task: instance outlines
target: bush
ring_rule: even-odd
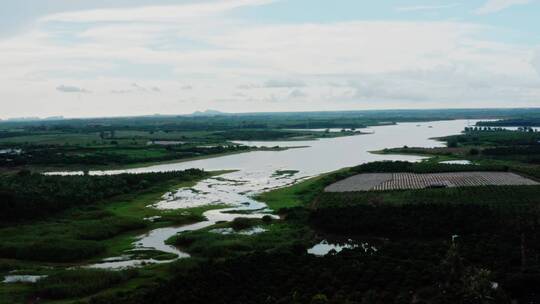
[[[311,300],[311,304],[324,304],[328,303],[328,299],[326,295],[322,294],[318,294],[314,296],[313,297]]]
[[[146,222],[139,219],[123,217],[111,217],[106,219],[96,220],[88,220],[80,222],[76,224],[78,238],[84,240],[102,240],[107,239],[126,231],[141,229],[147,226]]]
[[[477,149],[473,148],[469,150],[469,155],[471,155],[475,156],[480,154],[480,151]]]
[[[239,217],[240,218],[236,218],[233,220],[231,225],[234,230],[241,230],[249,228],[253,226],[253,221],[251,220],[252,219]]]
[[[34,240],[23,239],[13,242],[3,242],[0,246],[0,256],[4,258],[11,258],[25,260],[41,261],[60,262],[70,262],[82,260],[96,255],[101,253],[105,250],[105,246],[95,241],[64,239],[40,239],[38,238]]]
[[[172,180],[187,181],[205,177],[209,174],[199,169],[189,169],[182,171],[155,173],[110,175],[104,176],[83,175],[77,176],[51,176],[36,174],[21,173],[16,175],[0,176],[0,223],[14,222],[27,219],[33,219],[64,211],[69,208],[76,207],[88,207],[110,197],[142,190],[157,184]]]
[[[111,271],[92,269],[78,269],[76,270],[69,270],[60,272],[38,281],[36,288],[38,296],[51,299],[60,299],[86,296],[111,287],[127,280],[133,277],[138,273],[134,270],[122,271]]]

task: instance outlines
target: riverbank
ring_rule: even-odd
[[[148,206],[162,199],[164,193],[177,190],[178,188],[194,186],[199,180],[179,181],[171,180],[140,191],[114,197],[95,204],[88,208],[77,208],[40,220],[0,228],[1,253],[6,255],[6,246],[18,244],[20,253],[26,250],[23,246],[28,246],[33,253],[31,259],[0,258],[0,276],[3,280],[3,275],[54,275],[72,267],[82,267],[114,257],[132,255],[140,257],[150,257],[157,260],[172,258],[152,249],[133,251],[136,241],[140,235],[152,230],[173,225],[185,225],[203,221],[205,211],[226,207],[222,205],[205,206],[178,210],[159,210]],[[0,284],[0,299],[15,299],[19,295],[28,295],[34,288],[23,283]],[[92,244],[94,239],[99,240],[100,251],[89,254],[87,245]],[[212,172],[204,178],[225,174],[233,171]],[[48,248],[47,243],[63,245]],[[67,252],[75,257],[68,260]],[[77,250],[85,253],[80,255]],[[13,300],[12,303],[22,302]]]
[[[140,162],[131,164],[121,165],[93,166],[68,165],[64,166],[35,166],[15,168],[8,169],[3,172],[12,173],[27,169],[32,171],[45,173],[50,172],[72,172],[95,171],[124,170],[139,168],[144,168],[154,166],[172,164],[178,164],[195,161],[217,158],[234,155],[259,151],[273,151],[278,152],[293,149],[300,149],[310,147],[308,146],[294,146],[290,147],[259,147],[251,148],[246,150],[199,156],[187,158],[163,161],[145,162]]]
[[[186,273],[186,269],[179,265],[194,264],[200,262],[205,263],[206,258],[226,262],[235,256],[261,254],[275,254],[291,252],[292,247],[298,257],[305,253],[305,249],[313,245],[311,236],[312,232],[307,223],[313,197],[323,184],[324,177],[306,178],[316,176],[339,169],[378,159],[388,158],[369,154],[369,150],[381,149],[386,146],[397,145],[413,142],[418,145],[432,146],[438,144],[428,139],[438,135],[451,134],[462,129],[463,122],[436,122],[431,124],[434,128],[420,128],[410,124],[382,127],[373,134],[362,136],[352,136],[309,142],[310,148],[293,150],[285,153],[246,153],[232,157],[212,158],[170,166],[148,167],[143,170],[131,170],[138,173],[147,172],[179,170],[191,167],[212,169],[231,168],[238,168],[239,171],[231,173],[221,179],[203,180],[177,193],[175,204],[168,204],[172,207],[181,206],[184,201],[194,202],[198,204],[211,203],[216,209],[201,211],[203,216],[211,215],[212,221],[201,226],[189,225],[177,228],[173,220],[145,224],[156,228],[156,233],[164,232],[160,228],[172,228],[165,231],[169,236],[189,236],[188,241],[194,241],[191,245],[180,242],[178,250],[193,254],[192,258],[172,261],[169,265],[147,265],[138,269],[139,275],[104,291],[93,291],[96,296],[118,291],[114,287],[118,287],[129,294],[137,288],[125,291],[125,285],[136,285],[140,291],[145,285],[150,290],[156,289],[154,280],[159,276],[148,273],[164,271],[176,275]],[[127,199],[125,205],[113,204],[107,212],[118,214],[130,213],[142,217],[154,217],[155,213],[146,213],[145,204]],[[283,220],[273,220],[267,223],[260,219],[251,219],[252,226],[246,229],[234,230],[234,218],[254,216],[262,217],[269,214],[262,201],[267,202],[270,207],[278,212]],[[121,255],[122,249],[133,244],[128,237],[121,236],[119,240],[113,240],[118,249],[112,248],[107,257]],[[249,232],[251,228],[260,228],[266,231],[249,235],[241,234]],[[222,203],[234,203],[234,210],[227,210]],[[216,233],[213,229],[224,229],[219,231],[228,233],[232,228],[234,233],[226,234]],[[171,211],[177,215],[182,215],[182,209]],[[416,156],[399,158],[417,160]],[[130,205],[139,207],[128,210]],[[408,132],[419,130],[424,133]],[[400,134],[411,135],[406,138]],[[161,195],[169,189],[163,189]],[[166,240],[160,236],[157,240]],[[276,265],[279,270],[283,265]],[[182,231],[188,228],[191,232]],[[178,285],[179,289],[186,285]],[[191,280],[183,283],[190,284]],[[199,254],[205,258],[201,260]],[[80,295],[85,299],[86,295]]]

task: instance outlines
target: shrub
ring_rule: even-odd
[[[58,299],[87,296],[125,281],[133,277],[138,273],[134,270],[122,271],[111,271],[92,269],[79,269],[75,270],[69,270],[60,272],[38,281],[36,286],[37,294],[42,297],[52,299]]]
[[[49,238],[43,239],[23,239],[16,242],[3,242],[0,246],[0,255],[4,258],[12,258],[24,260],[60,262],[69,262],[82,260],[96,255],[101,253],[105,250],[105,246],[95,241]]]
[[[253,226],[253,221],[251,220],[252,219],[239,217],[240,218],[235,218],[232,222],[232,228],[235,230],[241,230],[249,228]]]
[[[469,150],[469,154],[472,155],[474,155],[475,156],[480,154],[480,151],[477,149],[473,148]]]
[[[273,218],[271,216],[267,215],[266,215],[262,217],[262,220],[263,222],[268,224],[268,223],[272,222]]]

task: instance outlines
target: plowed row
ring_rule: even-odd
[[[383,191],[394,190],[421,189],[433,187],[467,187],[474,186],[503,185],[539,185],[540,183],[513,173],[507,172],[453,172],[449,173],[435,173],[427,174],[405,173],[379,173],[359,174],[335,183],[325,188],[325,192],[342,192],[365,191]]]

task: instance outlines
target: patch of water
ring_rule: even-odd
[[[408,155],[393,155],[373,154],[369,152],[405,145],[419,147],[445,147],[444,143],[431,139],[438,137],[458,134],[473,121],[456,120],[419,123],[403,123],[394,125],[371,127],[371,134],[304,141],[283,141],[277,142],[259,141],[237,142],[249,146],[283,147],[306,146],[305,148],[280,151],[255,151],[212,158],[176,163],[171,163],[123,170],[91,171],[90,174],[107,174],[161,172],[199,168],[209,171],[218,170],[237,170],[231,173],[201,181],[191,188],[182,188],[173,193],[167,193],[160,202],[155,203],[152,207],[165,210],[224,204],[232,207],[218,210],[210,210],[203,214],[208,220],[186,226],[159,228],[140,236],[135,243],[136,248],[150,248],[175,254],[180,258],[189,257],[188,254],[164,243],[169,238],[179,233],[208,227],[218,222],[228,222],[240,217],[261,218],[268,214],[255,211],[265,209],[266,205],[253,199],[257,194],[277,188],[288,186],[310,177],[339,169],[373,161],[389,160],[420,161],[423,157]],[[274,174],[283,170],[294,170],[298,173],[288,176]],[[82,174],[82,172],[55,172],[50,174]],[[139,265],[142,261],[131,261],[133,265]],[[123,261],[124,265],[130,261]],[[117,265],[107,264],[112,267]]]
[[[8,275],[4,277],[3,283],[35,283],[41,279],[42,279],[48,276],[45,275]]]
[[[230,235],[234,234],[245,235],[253,235],[262,233],[268,231],[260,226],[256,226],[251,228],[237,231],[232,228],[218,228],[210,230],[209,232],[216,233],[224,235]]]
[[[345,243],[329,243],[326,239],[317,244],[307,250],[307,253],[318,256],[324,256],[333,251],[338,253],[345,249],[349,249],[362,248],[365,253],[370,252],[374,253],[378,251],[376,247],[372,246],[368,243],[365,242],[357,244],[350,239]]]
[[[467,160],[450,160],[448,161],[442,161],[439,163],[444,164],[454,164],[465,165],[474,164],[471,161]]]

